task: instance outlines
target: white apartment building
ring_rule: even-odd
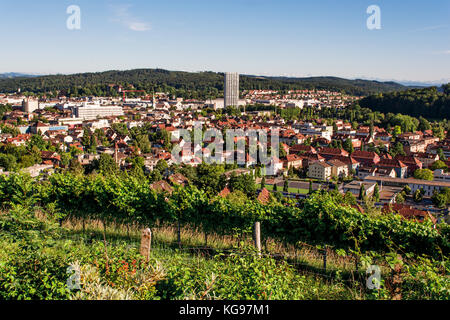
[[[28,97],[22,101],[22,107],[24,112],[27,113],[33,113],[34,111],[39,109],[39,101],[35,99],[31,98]]]
[[[81,124],[83,123],[83,119],[79,118],[61,118],[59,119],[58,120],[58,124],[61,125],[74,125]]]
[[[331,141],[331,137],[333,133],[333,129],[332,126],[322,126],[316,127],[311,123],[306,123],[302,125],[301,125],[299,129],[300,129],[300,133],[306,136],[307,135],[322,137],[326,139]],[[299,126],[294,126],[297,127]]]
[[[307,177],[312,178],[324,181],[328,180],[331,177],[332,173],[332,166],[324,162],[317,161],[311,164],[310,164],[308,168],[308,172]]]
[[[78,118],[85,120],[93,120],[99,118],[114,116],[120,116],[124,115],[123,108],[119,106],[115,106],[111,105],[107,106],[102,106],[98,104],[90,104],[84,103],[83,106],[78,106],[74,108],[74,115]]]

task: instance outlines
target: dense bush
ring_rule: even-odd
[[[0,214],[0,299],[185,299],[352,299],[360,296],[343,284],[338,274],[332,283],[325,283],[314,277],[301,275],[285,262],[265,257],[259,258],[246,247],[228,256],[220,255],[210,259],[169,250],[154,250],[148,262],[140,255],[136,244],[121,240],[103,241],[103,237],[82,236],[73,239],[68,231],[58,227],[58,219],[76,209],[76,218],[96,218],[126,222],[137,220],[147,226],[158,221],[192,223],[210,232],[228,233],[250,231],[253,221],[262,221],[265,233],[290,243],[304,239],[312,243],[333,244],[353,250],[362,249],[359,254],[362,266],[380,264],[383,268],[383,278],[380,290],[366,292],[364,297],[378,299],[448,299],[450,293],[448,251],[442,251],[443,256],[436,260],[406,252],[431,252],[438,256],[441,248],[448,248],[448,226],[443,226],[438,232],[431,225],[411,222],[395,217],[369,218],[348,207],[343,206],[338,196],[317,193],[307,200],[302,209],[277,204],[266,206],[252,202],[239,205],[231,203],[225,199],[208,200],[204,193],[194,188],[179,188],[168,198],[148,190],[145,182],[140,183],[129,177],[106,178],[102,176],[83,177],[56,175],[49,181],[32,184],[31,198],[48,208],[44,213],[39,207],[24,207],[14,202],[24,199],[14,192],[14,201],[3,190],[29,190],[20,184],[29,185],[30,179],[20,176],[3,178],[1,185],[3,204],[10,208]],[[67,287],[67,268],[71,265],[79,266],[81,273],[81,289],[70,291]],[[59,186],[65,186],[65,197],[57,197]],[[70,189],[78,195],[73,200],[70,195]],[[123,197],[122,192],[129,192],[129,197]],[[397,258],[401,252],[405,260]]]
[[[259,258],[247,249],[227,257],[219,255],[210,259],[202,257],[194,259],[187,254],[169,250],[154,250],[148,261],[140,255],[137,246],[124,241],[113,241],[106,245],[99,239],[88,240],[83,238],[71,240],[69,234],[49,217],[37,217],[34,212],[22,207],[15,207],[0,216],[0,239],[2,243],[0,250],[0,300],[58,300],[62,299],[85,300],[148,300],[171,299],[311,299],[318,298],[347,299],[351,297],[350,291],[340,282],[328,285],[319,279],[299,275],[286,262],[278,262],[270,258]],[[69,265],[80,271],[80,288],[69,289],[66,284],[70,275],[67,271]]]
[[[57,224],[51,221],[43,221],[34,217],[34,212],[15,204],[8,215],[2,215],[0,221],[0,239],[2,246],[0,253],[0,299],[40,300],[68,298],[69,292],[66,286],[67,273],[66,275],[67,264],[55,247],[56,241],[60,236]]]
[[[167,278],[157,285],[158,293],[164,299],[214,299],[237,300],[286,300],[319,299],[350,299],[351,295],[348,289],[340,282],[326,286],[313,278],[300,275],[290,266],[284,262],[278,262],[270,258],[260,258],[242,251],[242,254],[234,254],[225,258],[219,256],[205,264],[201,268],[183,263],[176,263],[167,269]]]
[[[100,219],[106,222],[135,223],[151,227],[157,223],[170,224],[189,224],[217,234],[233,234],[251,231],[254,222],[262,221],[263,235],[279,239],[294,244],[300,241],[353,249],[386,251],[397,250],[437,256],[449,254],[448,230],[443,226],[435,229],[430,222],[419,223],[403,219],[399,216],[388,215],[379,217],[369,217],[346,205],[343,197],[339,195],[330,195],[323,192],[316,193],[304,201],[303,208],[278,204],[263,205],[255,201],[248,201],[244,204],[237,204],[221,198],[211,199],[203,192],[191,186],[185,188],[177,187],[171,195],[159,194],[149,188],[149,182],[126,175],[105,176],[101,175],[80,176],[69,174],[55,174],[47,181],[32,183],[29,178],[18,175],[0,178],[0,198],[4,204],[32,202],[57,209],[62,216],[86,219]]]

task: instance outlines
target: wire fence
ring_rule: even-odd
[[[152,254],[163,260],[177,252],[186,254],[177,257],[190,261],[200,258],[212,259],[216,257],[238,256],[247,257],[255,254],[262,258],[269,258],[286,262],[301,273],[333,280],[340,274],[340,281],[351,283],[363,280],[365,272],[361,272],[359,265],[358,257],[353,255],[341,256],[337,254],[333,246],[324,246],[320,247],[304,242],[299,242],[289,250],[284,248],[287,252],[272,252],[265,244],[265,249],[261,249],[261,233],[259,239],[255,239],[255,229],[251,241],[254,248],[249,250],[249,238],[247,234],[244,240],[245,246],[240,247],[236,247],[236,241],[238,246],[242,237],[235,236],[211,235],[214,240],[227,237],[228,245],[233,242],[235,247],[215,247],[207,244],[207,237],[204,235],[203,244],[194,246],[191,242],[200,242],[201,235],[196,229],[175,225],[157,225],[151,227],[152,235],[150,246]],[[110,230],[115,230],[118,235],[129,243],[129,248],[139,249],[141,244],[141,235],[137,227],[109,226]],[[97,229],[97,234],[85,237],[90,233],[83,231],[84,235],[81,239],[78,235],[74,234],[74,238],[92,243],[93,238],[100,238],[101,229]],[[197,234],[197,240],[187,239],[187,235]],[[115,245],[114,241],[107,241],[109,245]],[[266,245],[268,239],[264,238]],[[269,241],[276,242],[271,238]]]

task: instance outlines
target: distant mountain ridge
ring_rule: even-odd
[[[0,79],[8,79],[21,77],[26,78],[37,77],[41,75],[36,75],[20,73],[11,72],[9,73],[0,73]]]
[[[19,87],[23,91],[39,93],[54,92],[54,91],[84,94],[83,88],[88,88],[88,92],[108,93],[110,84],[130,85],[148,92],[159,89],[163,90],[170,89],[181,91],[198,91],[200,96],[204,96],[208,92],[222,92],[224,74],[209,71],[201,72],[193,72],[171,71],[160,69],[134,69],[136,70],[118,71],[114,70],[94,73],[83,73],[67,75],[57,75],[35,76],[16,73],[4,74],[0,79],[0,92],[10,93],[16,92]],[[352,80],[336,77],[310,77],[304,78],[246,75],[240,75],[240,90],[261,89],[281,90],[314,89],[337,91],[360,96],[408,89],[408,87],[392,81],[384,82],[373,80],[364,80],[360,79]]]

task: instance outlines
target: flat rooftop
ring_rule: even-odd
[[[403,185],[410,184],[425,185],[442,187],[446,187],[450,188],[450,182],[442,181],[433,181],[423,180],[411,178],[406,179],[402,178],[381,177],[379,176],[368,176],[364,178],[366,181],[377,182],[383,182],[401,184],[405,184]]]

